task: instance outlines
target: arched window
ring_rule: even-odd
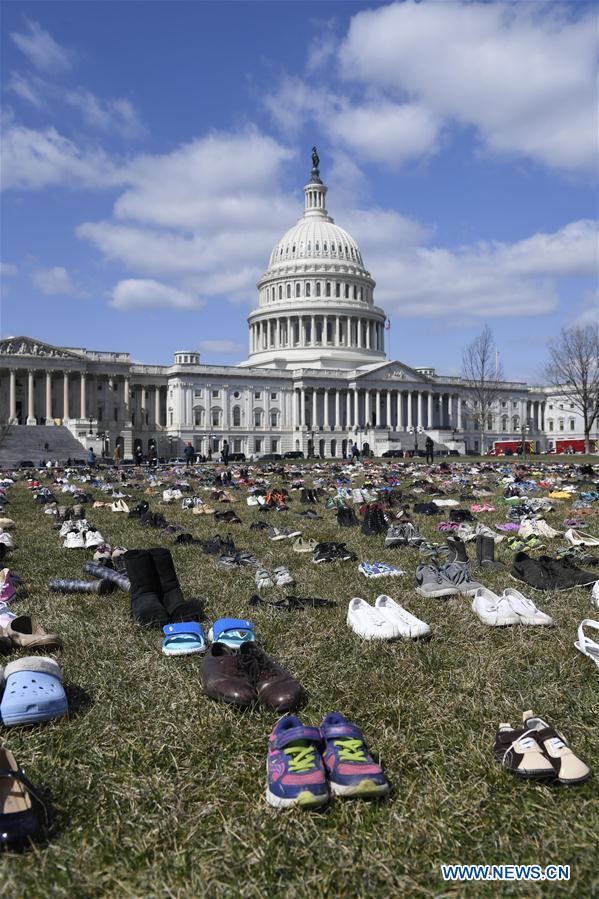
[[[305,285],[305,296],[310,298],[311,294],[311,286],[310,282],[306,282]]]
[[[490,413],[487,417],[487,430],[492,430],[493,426],[493,417]]]
[[[328,245],[326,241],[324,241],[323,244],[323,252],[326,253],[328,249]]]
[[[340,282],[336,282],[336,290],[335,294],[338,299],[341,295],[341,286]]]
[[[270,410],[270,428],[277,428],[279,424],[279,410]]]
[[[281,300],[283,296],[283,289],[282,285],[279,285],[278,292],[278,296],[280,301]]]
[[[241,427],[241,410],[239,406],[234,406],[232,412],[232,422],[234,427]]]
[[[194,413],[194,425],[197,427],[203,427],[205,422],[205,411],[203,407],[195,407],[193,411]]]
[[[353,299],[356,300],[357,300],[357,285],[354,284],[353,287]]]
[[[512,429],[515,431],[519,429],[519,416],[515,415],[512,420]]]
[[[350,285],[346,283],[345,286],[345,298],[349,298],[349,295]]]
[[[295,286],[295,294],[296,298],[299,298],[300,296],[301,285],[298,281]]]
[[[254,418],[254,427],[260,429],[263,427],[263,414],[264,416],[263,410],[259,409],[255,409],[253,414]]]
[[[221,427],[222,417],[222,410],[214,406],[211,410],[211,427]]]
[[[315,249],[316,253],[319,253],[320,251],[320,246],[319,241],[316,241],[315,244]]]
[[[507,416],[503,416],[501,420],[501,427],[503,432],[507,431],[508,424],[508,420]]]
[[[286,289],[286,295],[289,300],[291,297],[291,292],[292,288],[290,283],[288,283]]]
[[[325,290],[325,296],[330,298],[331,294],[331,282],[327,280]]]
[[[320,297],[321,295],[321,284],[320,282],[316,282],[316,297]]]

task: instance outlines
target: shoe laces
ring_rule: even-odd
[[[340,761],[365,763],[367,758],[362,740],[355,738],[346,738],[333,741],[335,746],[339,748],[339,757]]]
[[[287,757],[289,761],[289,771],[295,773],[306,773],[316,767],[315,746],[305,741],[299,741],[296,743],[283,748],[283,752]]]
[[[247,676],[251,684],[255,686],[263,673],[267,675],[278,673],[274,663],[262,650],[256,647],[251,648],[238,652],[235,658],[235,662],[236,668]]]

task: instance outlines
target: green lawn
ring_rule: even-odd
[[[334,801],[325,813],[276,812],[264,802],[266,740],[277,716],[261,708],[240,711],[204,698],[199,681],[200,657],[165,659],[160,652],[160,632],[142,629],[129,618],[128,599],[121,591],[105,598],[51,595],[46,586],[49,577],[79,576],[90,551],[64,549],[49,520],[20,484],[10,491],[9,513],[19,522],[10,567],[24,579],[15,610],[32,614],[48,629],[62,634],[66,645],[61,657],[70,705],[69,718],[43,725],[4,729],[4,740],[35,783],[45,786],[53,798],[53,827],[47,844],[26,854],[3,857],[2,897],[162,897],[453,896],[599,896],[597,778],[575,789],[516,781],[493,761],[491,751],[497,725],[506,720],[518,725],[522,711],[530,708],[553,722],[595,769],[599,770],[599,671],[572,646],[580,620],[593,614],[588,589],[537,596],[537,604],[556,619],[555,629],[488,629],[473,615],[468,598],[425,600],[414,591],[415,549],[383,550],[381,537],[364,537],[358,529],[341,532],[331,511],[321,521],[300,523],[304,536],[345,540],[361,559],[395,561],[409,572],[404,579],[366,581],[352,562],[321,566],[247,527],[258,516],[280,526],[298,524],[293,511],[261,515],[241,501],[235,504],[244,523],[230,527],[240,548],[251,549],[267,567],[286,563],[298,578],[297,594],[335,599],[338,608],[289,613],[261,607],[250,614],[269,653],[302,681],[310,699],[300,714],[305,723],[318,724],[325,713],[337,709],[360,725],[392,784],[391,798],[382,804]],[[222,573],[211,558],[194,546],[172,548],[185,595],[206,597],[210,620],[225,614],[250,616],[247,600],[254,591],[253,569]],[[432,626],[430,642],[369,645],[357,638],[344,624],[348,600],[357,594],[371,601],[385,591]],[[445,862],[571,864],[573,874],[568,884],[444,884],[439,865]],[[89,516],[110,542],[134,548],[174,544],[121,515],[89,509]],[[202,538],[227,531],[207,516],[195,516],[175,505],[163,509],[168,519]],[[493,573],[484,583],[499,592],[511,583],[506,573]],[[438,520],[417,517],[424,534],[436,540]],[[548,522],[560,528],[570,504],[558,503]],[[589,519],[587,530],[599,533],[598,510]],[[504,519],[503,513],[479,516],[488,523]],[[157,495],[150,498],[153,510],[162,509]],[[401,486],[409,497],[409,478]]]

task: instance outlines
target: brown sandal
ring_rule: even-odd
[[[2,629],[2,633],[11,640],[13,646],[30,649],[34,648],[55,649],[61,648],[63,644],[62,638],[54,634],[48,634],[36,620],[26,615],[21,615],[11,620],[9,624]]]

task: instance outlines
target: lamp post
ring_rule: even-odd
[[[521,448],[522,452],[523,464],[525,464],[526,460],[526,433],[530,432],[531,428],[529,422],[523,423],[521,429],[522,436],[521,441]]]
[[[92,425],[93,421],[93,417],[90,413],[90,416],[88,416],[89,428],[89,436],[92,436],[93,434]]]

